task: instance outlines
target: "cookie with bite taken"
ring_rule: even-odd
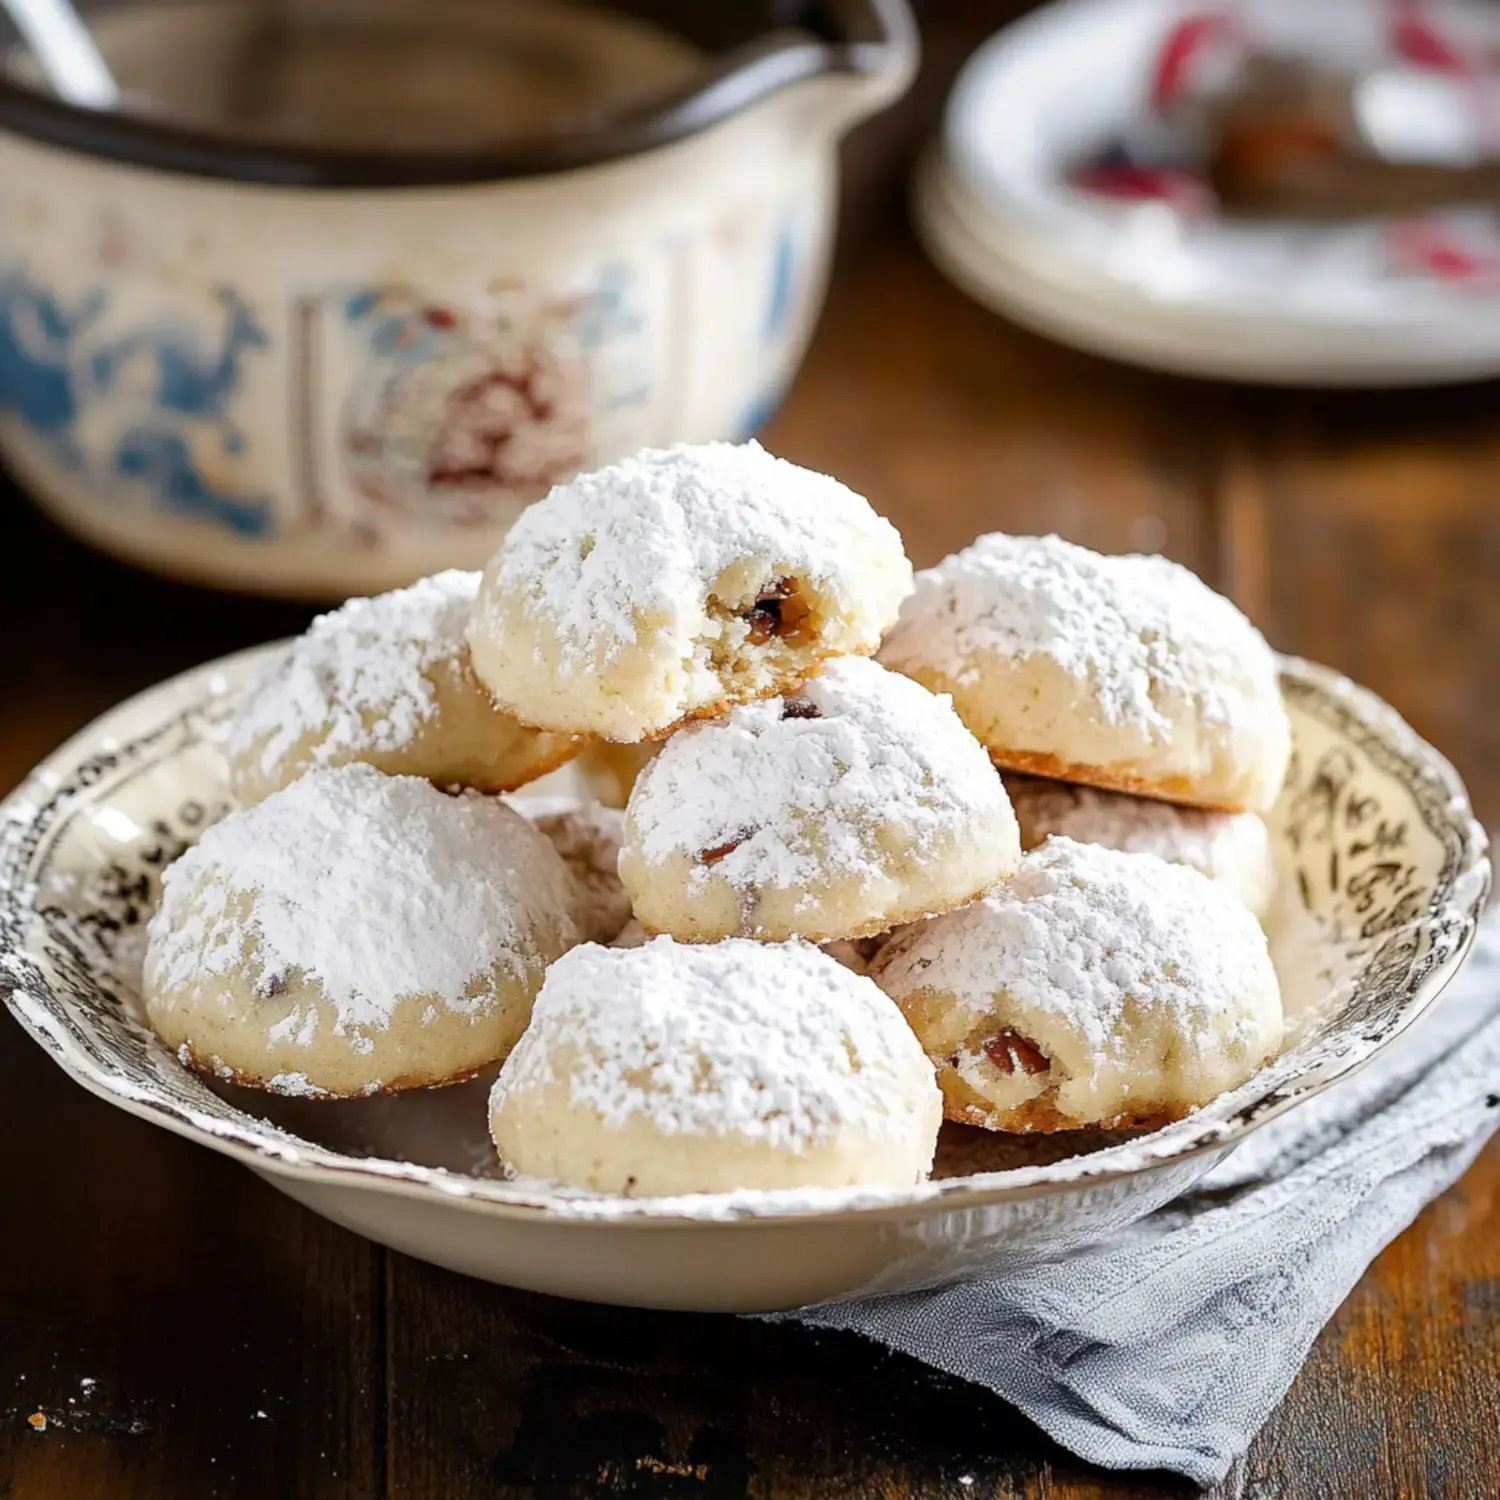
[[[554,733],[633,743],[661,738],[682,724],[794,689],[832,657],[873,653],[911,584],[911,571],[899,535],[863,498],[835,480],[774,457],[756,444],[713,443],[647,451],[560,485],[522,514],[487,567],[467,636],[477,674],[502,708],[522,722]]]

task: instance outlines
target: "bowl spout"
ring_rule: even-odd
[[[838,134],[903,95],[915,75],[919,54],[918,33],[906,0],[835,0],[831,3],[766,6],[768,25],[751,39],[721,50],[710,50],[709,59],[681,102],[706,120],[757,107],[771,108],[784,96],[798,101],[802,125]],[[713,39],[701,33],[707,17],[667,1],[642,7],[656,19],[676,26],[710,46]]]

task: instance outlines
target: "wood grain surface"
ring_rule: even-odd
[[[999,1401],[851,1338],[721,1318],[611,1310],[504,1291],[385,1252],[305,1212],[242,1169],[122,1114],[70,1084],[3,1018],[0,1041],[0,1495],[15,1500],[85,1497],[516,1497],[582,1496],[1120,1500],[1190,1493],[1179,1480],[1088,1471]],[[1234,593],[1280,645],[1346,669],[1395,703],[1456,759],[1485,818],[1500,817],[1500,394],[1494,387],[1366,398],[1241,391],[1136,374],[1047,345],[976,309],[935,276],[905,239],[888,237],[846,266],[800,381],[765,441],[862,488],[903,528],[920,563],[988,528],[1053,529],[1102,549],[1161,548]],[[1319,1341],[1292,1392],[1222,1493],[1227,1496],[1493,1500],[1500,1491],[1500,1150],[1495,1149],[1381,1256]],[[10,786],[53,744],[125,695],[196,661],[301,627],[307,610],[209,594],[147,578],[73,544],[8,492],[0,496],[0,637],[9,645],[0,690],[0,786]]]

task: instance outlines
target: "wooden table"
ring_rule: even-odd
[[[66,1079],[3,1017],[0,1047],[0,1495],[10,1500],[338,1497],[893,1497],[1145,1497],[1188,1493],[1181,1481],[1101,1475],[1075,1461],[999,1401],[851,1338],[711,1317],[616,1311],[498,1289],[387,1252],[314,1217],[240,1168],[94,1100]],[[1049,346],[976,309],[941,281],[903,237],[886,237],[845,267],[804,373],[766,442],[865,491],[902,527],[922,564],[986,529],[1054,530],[1103,549],[1164,549],[1233,594],[1281,647],[1333,663],[1387,696],[1459,763],[1483,817],[1500,816],[1500,405],[1495,387],[1362,397],[1243,391],[1140,375]],[[1492,1500],[1500,1491],[1500,1150],[1493,1149],[1380,1258],[1317,1344],[1303,1373],[1225,1495]],[[193,662],[300,627],[306,610],[206,594],[149,579],[84,550],[7,494],[0,496],[0,637],[8,646],[0,703],[0,788],[64,736],[125,695]]]

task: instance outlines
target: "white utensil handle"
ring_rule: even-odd
[[[68,0],[0,0],[34,54],[48,83],[63,101],[88,108],[107,109],[118,104],[119,90],[91,35]]]

